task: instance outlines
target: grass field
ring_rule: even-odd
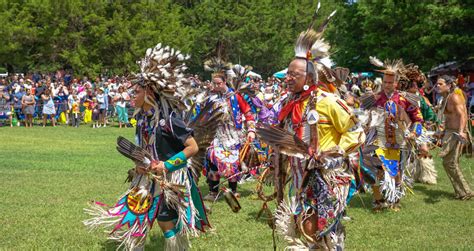
[[[107,234],[99,231],[90,233],[81,223],[88,217],[82,212],[88,201],[95,199],[108,204],[114,204],[117,198],[128,186],[124,182],[127,170],[132,167],[132,163],[120,155],[115,149],[115,139],[120,135],[133,139],[134,129],[103,128],[97,129],[83,126],[79,128],[58,127],[54,128],[0,128],[0,250],[29,250],[33,249],[50,250],[64,249],[71,250],[96,250],[101,249],[114,250],[114,244],[106,241]],[[438,185],[432,186],[416,184],[414,188],[415,194],[407,196],[402,202],[402,211],[397,213],[391,212],[375,214],[370,211],[371,197],[367,195],[355,196],[347,212],[353,220],[345,223],[347,234],[346,247],[350,250],[411,250],[430,249],[451,250],[455,249],[474,250],[474,201],[458,201],[453,199],[453,189],[440,163],[440,159],[436,159],[436,166],[439,174]],[[270,229],[263,220],[254,220],[262,203],[253,196],[254,183],[245,183],[240,190],[243,196],[241,200],[242,210],[236,214],[232,213],[224,202],[220,201],[211,206],[213,212],[209,216],[213,230],[192,241],[194,250],[272,250],[272,237]],[[163,240],[160,232],[156,226],[147,241],[146,248],[150,250],[162,250]],[[461,161],[462,168],[469,183],[474,186],[472,173],[474,159],[467,159],[463,157]],[[277,242],[280,251],[284,246],[280,237]],[[201,182],[203,193],[207,192],[203,182]]]

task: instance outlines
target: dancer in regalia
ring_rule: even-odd
[[[245,171],[242,164],[241,149],[248,142],[252,142],[255,137],[255,120],[249,105],[238,91],[229,86],[226,70],[229,68],[219,56],[205,62],[205,69],[212,72],[212,89],[213,95],[209,97],[209,103],[213,105],[213,109],[221,111],[224,115],[224,118],[218,122],[218,127],[216,135],[208,151],[207,172],[207,181],[209,185],[209,193],[204,199],[208,201],[215,201],[219,193],[219,185],[221,177],[228,179],[228,184],[233,195],[239,199],[240,195],[237,191],[238,182],[241,177],[240,172]]]
[[[344,229],[340,220],[346,205],[346,200],[352,175],[345,162],[347,155],[357,149],[364,140],[364,133],[362,128],[357,127],[355,118],[351,110],[346,103],[335,95],[321,90],[318,86],[318,72],[323,67],[321,63],[327,61],[329,46],[322,38],[322,34],[327,24],[329,18],[319,28],[317,32],[310,27],[299,35],[295,48],[295,58],[289,65],[286,80],[290,93],[279,114],[279,126],[258,125],[257,132],[260,138],[271,145],[275,152],[274,168],[278,207],[275,217],[277,230],[288,242],[288,248],[302,250],[338,250],[344,248]],[[287,176],[291,179],[287,194],[289,196],[283,196]]]
[[[136,168],[129,171],[130,188],[114,207],[108,207],[101,203],[96,202],[86,211],[94,217],[84,222],[89,227],[103,226],[112,228],[109,238],[121,242],[120,246],[130,249],[143,249],[147,235],[156,219],[165,237],[165,250],[183,250],[189,248],[188,237],[197,235],[209,225],[200,192],[195,182],[196,174],[193,170],[203,161],[205,152],[200,150],[208,147],[196,143],[203,143],[190,127],[196,128],[195,133],[212,138],[216,128],[212,121],[215,114],[205,111],[190,124],[185,123],[181,115],[185,111],[191,111],[191,97],[196,95],[195,90],[184,74],[186,67],[183,61],[189,58],[179,51],[158,44],[155,48],[148,49],[145,56],[140,62],[141,72],[132,77],[136,110],[135,115],[137,122],[135,139],[138,146],[121,137],[117,141],[117,150],[134,161]]]
[[[416,139],[422,135],[423,131],[423,119],[418,104],[419,98],[415,95],[397,90],[397,86],[404,66],[401,60],[386,60],[383,62],[374,57],[370,57],[371,64],[384,69],[379,71],[383,73],[383,80],[382,91],[376,94],[370,92],[360,98],[362,108],[370,111],[370,124],[373,125],[368,134],[366,145],[373,145],[377,146],[374,153],[380,160],[383,163],[374,167],[374,172],[376,179],[372,188],[374,197],[373,210],[378,212],[385,208],[390,208],[396,211],[400,211],[400,199],[405,195],[406,185],[410,178],[404,174],[404,172],[409,158],[412,153],[413,148],[417,147]],[[417,149],[421,152],[428,151],[420,145]]]

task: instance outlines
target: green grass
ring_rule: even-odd
[[[132,163],[120,155],[115,149],[115,138],[120,135],[133,139],[134,129],[103,128],[97,129],[83,126],[77,129],[64,127],[50,128],[0,128],[0,188],[2,192],[0,206],[0,249],[15,250],[25,250],[38,249],[46,250],[57,249],[79,250],[115,249],[114,244],[106,241],[106,233],[99,231],[89,233],[81,223],[87,216],[82,212],[89,200],[98,200],[112,205],[128,186],[123,183],[128,169],[132,167]],[[354,220],[345,223],[347,233],[346,248],[352,250],[367,250],[400,249],[405,250],[438,249],[446,250],[459,249],[474,250],[474,218],[473,201],[458,201],[453,199],[453,189],[438,159],[435,160],[439,175],[438,185],[432,186],[416,184],[414,188],[415,194],[407,196],[402,202],[403,210],[398,213],[388,212],[377,214],[371,213],[371,195],[355,196],[347,212]],[[272,250],[272,237],[270,229],[263,220],[254,220],[261,205],[260,201],[254,199],[253,191],[255,183],[246,183],[241,187],[242,199],[242,210],[236,214],[232,213],[224,202],[220,201],[212,205],[212,212],[209,216],[213,229],[199,238],[191,239],[194,250]],[[156,225],[147,241],[146,248],[152,250],[162,250],[163,238]],[[461,163],[465,176],[470,184],[474,185],[472,176],[473,160],[462,157]],[[277,238],[279,251],[284,247],[281,238]],[[202,180],[203,193],[208,192]]]

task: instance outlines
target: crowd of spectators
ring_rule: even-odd
[[[69,125],[75,127],[86,125],[96,128],[106,127],[117,121],[118,127],[130,127],[134,122],[132,117],[133,109],[132,94],[130,88],[130,82],[124,77],[117,76],[109,78],[97,77],[90,81],[88,77],[77,78],[66,72],[58,72],[54,74],[30,74],[26,75],[16,74],[0,79],[0,124],[3,120],[2,125],[31,127],[35,124],[45,126],[49,124],[54,127],[58,124]],[[282,80],[274,77],[270,77],[265,80],[258,78],[252,78],[248,80],[259,99],[269,104],[273,104],[285,92],[285,85]],[[373,79],[356,75],[352,75],[341,89],[359,96],[368,91],[376,92],[380,91],[382,83],[380,78]],[[464,97],[472,115],[474,112],[474,82],[459,75],[457,81],[458,89]],[[440,97],[436,92],[432,83],[428,80],[424,86],[418,86],[421,95],[426,96],[434,107],[438,102]],[[210,85],[209,80],[202,83],[199,76],[195,75],[190,79],[200,86]]]
[[[35,125],[47,126],[48,124],[54,127],[58,124],[69,125],[75,127],[82,125],[88,125],[94,128],[106,127],[117,121],[120,128],[130,127],[130,113],[133,112],[129,87],[130,83],[123,77],[102,78],[98,77],[92,80],[87,77],[78,78],[62,71],[55,74],[16,74],[0,79],[0,121],[4,121],[2,125],[31,127]]]
[[[107,127],[112,122],[117,122],[119,128],[131,126],[134,122],[131,117],[133,110],[132,92],[129,88],[131,84],[126,78],[117,76],[112,78],[96,78],[91,80],[87,77],[74,77],[70,74],[62,72],[54,74],[16,74],[0,79],[0,123],[11,127],[18,126],[32,127],[34,125],[40,125],[44,127],[50,125],[54,127],[59,124],[75,127],[86,125],[96,128]],[[271,77],[265,81],[259,78],[248,79],[261,97],[269,102],[277,98],[282,91],[282,83],[278,79]],[[209,81],[202,83],[199,75],[190,78],[199,86],[205,86]]]

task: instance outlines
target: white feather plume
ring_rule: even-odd
[[[329,52],[330,46],[328,43],[324,42],[324,39],[322,38],[317,40],[313,43],[313,44],[311,48],[311,54],[314,60],[318,61],[323,58],[329,57]]]
[[[384,67],[384,63],[380,60],[374,56],[369,56],[370,63],[374,65],[375,66],[382,68]]]
[[[183,55],[180,51],[168,46],[163,47],[161,43],[152,48],[147,49],[144,58],[138,62],[140,67],[141,72],[132,76],[132,81],[135,81],[139,83],[143,86],[150,86],[154,92],[160,96],[165,97],[172,107],[179,111],[186,111],[190,107],[185,105],[187,101],[186,99],[192,97],[187,93],[194,93],[195,91],[191,85],[184,72],[187,69],[184,62],[185,60],[189,59],[189,55]],[[171,93],[175,95],[167,95]],[[181,91],[175,91],[179,89]]]
[[[294,51],[295,53],[295,57],[304,58],[308,57],[307,56],[308,51],[310,51],[313,45],[318,39],[321,36],[313,30],[311,29],[307,30],[300,33],[296,42]]]
[[[327,68],[331,68],[334,64],[334,62],[329,58],[331,57],[326,57],[321,59],[317,62],[319,63],[318,66],[317,65],[318,69],[319,70],[321,66],[319,66],[319,64],[321,64],[327,67]]]

